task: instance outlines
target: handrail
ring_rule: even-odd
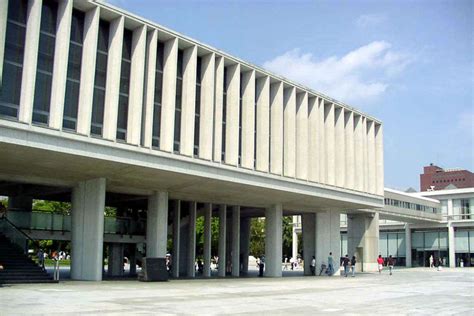
[[[4,220],[19,232],[30,241],[39,248],[40,246],[39,242],[38,242],[30,237],[29,235],[24,232],[18,227],[9,220],[5,214],[3,214],[0,218]]]

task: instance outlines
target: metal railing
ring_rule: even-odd
[[[39,246],[38,242],[34,240],[13,223],[5,216],[1,216],[0,219],[0,229],[4,235],[15,245],[20,249],[28,256],[29,242],[30,242],[34,245]]]

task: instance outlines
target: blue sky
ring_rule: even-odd
[[[423,166],[432,162],[442,167],[460,167],[474,171],[474,95],[473,62],[474,48],[473,1],[465,0],[441,1],[437,0],[423,1],[328,1],[171,1],[149,0],[109,0],[110,3],[233,55],[287,77],[349,104],[383,121],[385,154],[385,186],[402,189],[412,186],[419,191],[419,176]]]

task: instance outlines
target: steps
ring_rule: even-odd
[[[10,240],[0,233],[0,263],[3,267],[3,270],[0,270],[0,284],[31,283],[56,283],[50,275],[35,263],[10,242]]]

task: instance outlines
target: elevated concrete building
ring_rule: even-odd
[[[69,235],[72,242],[72,277],[78,280],[102,280],[103,242],[109,242],[109,263],[119,265],[124,243],[134,254],[136,241],[146,240],[146,257],[164,257],[169,250],[173,253],[173,276],[194,276],[193,266],[196,254],[195,222],[198,216],[205,216],[204,271],[210,270],[210,221],[213,216],[219,217],[219,260],[227,264],[220,265],[219,275],[224,276],[226,266],[230,266],[234,277],[246,270],[249,234],[249,218],[266,217],[266,276],[281,276],[282,215],[303,215],[303,229],[306,258],[316,255],[318,266],[331,250],[335,255],[340,252],[340,214],[358,209],[372,210],[383,206],[383,135],[381,122],[336,100],[168,29],[99,1],[45,0],[0,0],[0,70],[1,78],[0,107],[0,194],[9,196],[10,208],[31,214],[31,201],[38,198],[73,202]],[[145,214],[145,232],[128,237],[107,235],[103,209],[113,205],[119,214]],[[357,230],[366,229],[365,221],[354,221]],[[167,249],[167,235],[173,237],[173,249]]]

